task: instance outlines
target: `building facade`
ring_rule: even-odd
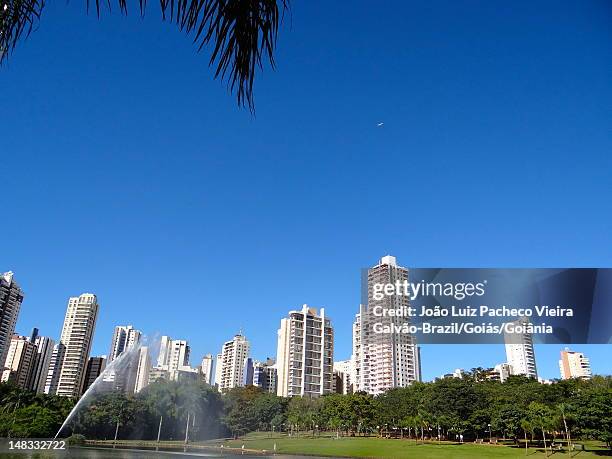
[[[87,364],[82,392],[85,393],[89,388],[103,372],[106,365],[106,358],[103,356],[96,357],[90,357]]]
[[[18,316],[24,295],[21,289],[14,279],[14,273],[10,271],[0,274],[0,365],[4,365],[14,332]]]
[[[38,393],[44,393],[45,385],[52,357],[55,343],[53,339],[43,336],[36,336],[33,341],[36,348],[36,353],[34,366],[29,387],[32,390]]]
[[[167,336],[162,336],[160,344],[160,349],[156,368],[167,373],[165,377],[171,380],[187,379],[197,379],[198,370],[191,367],[189,363],[190,353],[190,346],[186,340],[174,340]]]
[[[78,297],[70,297],[60,339],[61,344],[65,347],[64,355],[59,372],[59,379],[57,385],[57,396],[79,397],[82,393],[86,369],[90,353],[99,307],[96,295],[88,293],[84,293]]]
[[[53,395],[57,394],[57,389],[63,361],[65,353],[65,346],[61,342],[54,345],[52,355],[50,362],[44,389],[45,394]]]
[[[169,378],[168,371],[156,366],[157,367],[154,367],[149,369],[149,373],[148,384],[154,383],[154,382],[162,380],[169,380]]]
[[[207,354],[203,357],[200,368],[202,381],[207,384],[212,385],[213,383],[213,375],[214,359],[212,354]]]
[[[135,347],[139,344],[142,334],[139,330],[133,328],[131,324],[126,326],[116,326],[113,334],[110,351],[108,357],[108,363],[112,362],[116,358],[124,352]]]
[[[36,347],[27,337],[23,336],[14,335],[10,342],[2,373],[0,379],[1,382],[10,382],[23,389],[28,389],[31,379],[32,372],[34,368],[36,355]]]
[[[249,355],[250,345],[246,337],[239,333],[231,340],[225,342],[222,348],[221,353],[217,355],[216,383],[219,391],[224,391],[235,387],[239,387],[243,385],[244,377],[244,368],[245,362]]]
[[[113,334],[107,363],[108,369],[104,376],[104,382],[111,390],[115,390],[123,392],[127,394],[135,392],[136,378],[138,359],[137,351],[140,344],[142,333],[131,325],[124,326],[120,325],[115,327]],[[123,356],[121,360],[118,359]]]
[[[160,352],[158,357],[157,366],[165,369],[169,371],[173,371],[183,367],[189,367],[190,348],[186,340],[174,340],[167,336],[162,336],[160,347]]]
[[[139,350],[138,357],[137,371],[135,379],[134,393],[137,393],[144,389],[149,383],[151,363],[147,346],[141,346]]]
[[[333,366],[335,386],[334,388],[334,392],[342,394],[348,394],[353,393],[354,367],[355,367],[353,358],[342,361],[334,362]]]
[[[511,375],[523,375],[532,378],[537,379],[537,370],[532,335],[529,333],[505,333],[504,336],[507,362],[510,366]],[[516,325],[527,324],[529,319],[521,318],[514,322]]]
[[[385,295],[381,300],[374,297],[374,286],[378,284],[394,284],[398,282],[408,282],[409,276],[408,269],[398,265],[395,256],[385,256],[374,266],[368,269],[363,283],[367,283],[367,295],[353,324],[353,355],[355,360],[354,391],[363,391],[373,395],[380,394],[392,388],[405,387],[416,381],[421,381],[420,353],[415,337],[407,333],[375,333],[374,324],[378,323],[396,329],[410,323],[409,318],[395,315],[376,315],[374,311],[408,308],[409,304],[408,295]]]
[[[288,317],[282,319],[278,333],[277,358],[277,395],[285,397],[298,396],[316,397],[333,392],[333,361],[334,339],[333,330],[330,319],[326,317],[324,307],[319,312],[305,304],[300,311],[290,311]]]
[[[564,379],[578,378],[583,379],[592,379],[592,374],[590,361],[583,353],[571,351],[566,347],[564,350],[560,352],[561,356],[559,363],[561,378]]]
[[[274,359],[267,358],[266,362],[255,361],[253,368],[253,385],[262,389],[264,392],[276,394],[277,392],[277,370]]]
[[[243,378],[242,385],[244,386],[253,385],[254,369],[254,362],[252,358],[248,357],[245,360],[243,372]]]

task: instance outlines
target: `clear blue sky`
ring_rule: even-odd
[[[536,2],[355,2],[295,1],[281,33],[277,72],[267,70],[256,82],[257,117],[238,109],[224,86],[213,80],[204,55],[196,54],[190,41],[168,24],[160,23],[154,6],[144,21],[136,15],[84,16],[84,1],[49,2],[39,29],[17,49],[7,66],[0,70],[2,213],[0,270],[13,270],[26,293],[17,328],[23,334],[34,326],[58,339],[68,297],[87,291],[97,293],[101,305],[93,352],[107,354],[114,325],[131,323],[142,330],[190,340],[194,364],[243,327],[257,359],[275,354],[277,325],[286,312],[304,303],[326,307],[336,328],[336,360],[350,356],[352,319],[358,308],[360,270],[390,252],[406,267],[612,267],[612,169],[611,108],[612,5],[607,1],[552,1]],[[427,346],[422,353],[425,380],[460,367],[488,366],[505,360],[503,347]],[[537,348],[538,368],[543,377],[558,377],[558,345]],[[590,354],[595,372],[612,374],[611,346],[573,346]]]

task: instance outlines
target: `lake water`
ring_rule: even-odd
[[[169,459],[182,457],[186,458],[193,457],[239,459],[263,459],[267,458],[282,459],[331,459],[311,456],[264,455],[234,454],[229,454],[213,452],[200,452],[164,451],[119,449],[105,448],[71,448],[60,451],[22,451],[0,452],[0,459],[44,459],[49,458],[92,459]]]

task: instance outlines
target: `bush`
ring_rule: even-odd
[[[80,434],[72,434],[71,436],[66,439],[68,445],[74,446],[75,445],[84,445],[85,443],[86,438],[84,435]]]

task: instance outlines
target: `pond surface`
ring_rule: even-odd
[[[169,459],[182,457],[186,458],[191,457],[217,458],[238,459],[264,459],[268,458],[281,459],[331,459],[312,456],[267,455],[229,454],[218,452],[184,452],[181,450],[174,451],[170,450],[166,451],[142,450],[132,449],[93,448],[85,447],[83,448],[72,448],[64,450],[48,451],[12,451],[8,452],[4,451],[0,452],[0,459],[24,459],[28,458],[44,459],[48,458],[89,459]]]

